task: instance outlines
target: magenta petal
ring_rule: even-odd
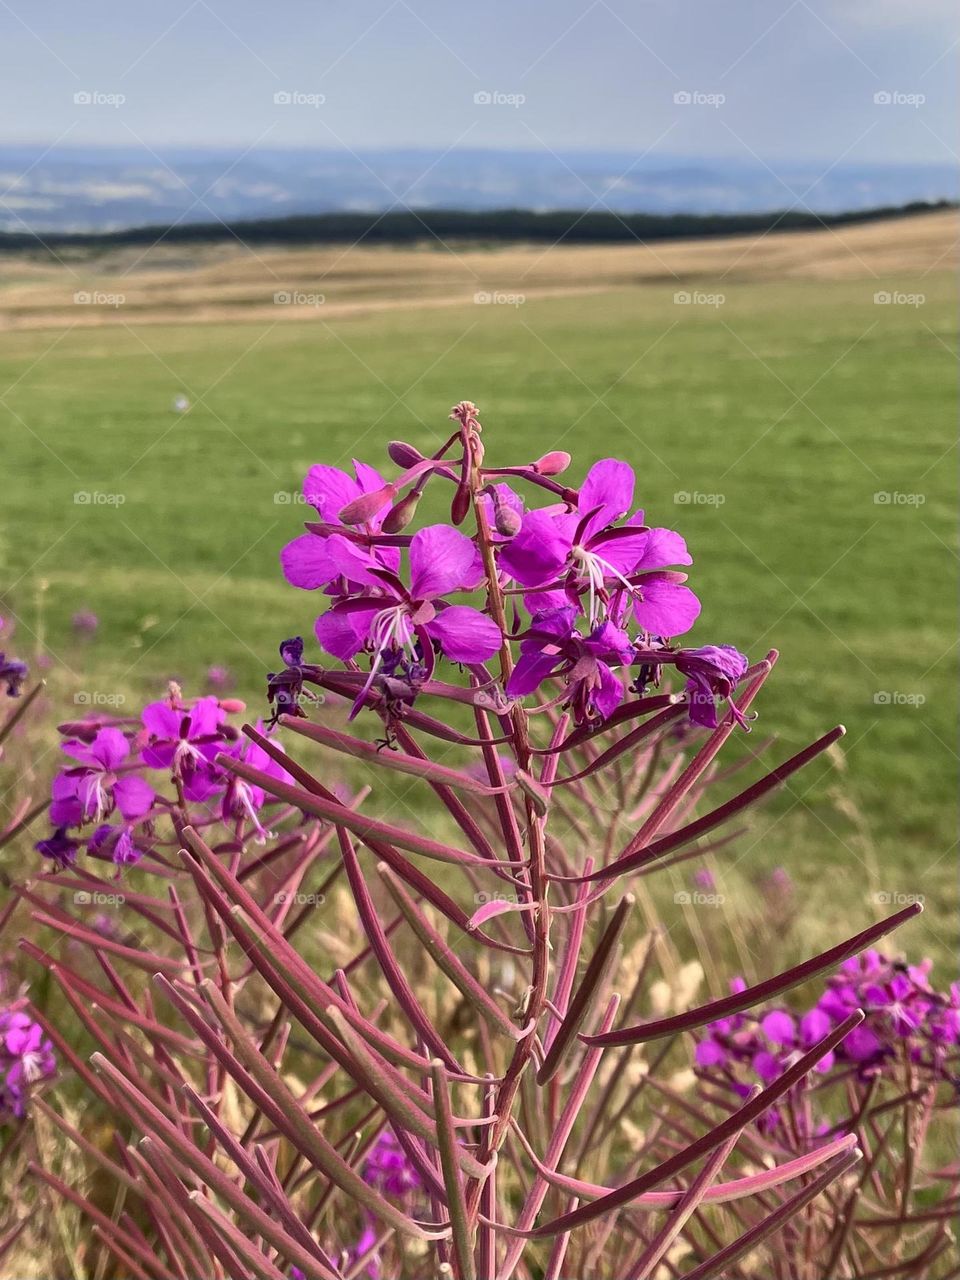
[[[383,584],[370,570],[381,567],[372,552],[341,535],[336,534],[329,537],[326,542],[329,558],[337,573],[342,575],[352,582],[367,586],[382,588]]]
[[[182,713],[174,710],[167,701],[158,701],[145,706],[141,716],[142,723],[151,735],[160,739],[175,739],[179,737],[180,727],[182,720]]]
[[[499,627],[490,618],[469,606],[454,605],[441,610],[425,628],[428,634],[439,642],[441,649],[447,658],[459,662],[482,662],[494,655],[500,648],[502,637]]]
[[[534,587],[542,585],[556,578],[565,565],[569,556],[577,523],[576,517],[567,515],[553,515],[544,510],[536,510],[524,514],[522,526],[516,536],[500,548],[498,555],[500,567],[524,587]]]
[[[795,1040],[796,1030],[794,1020],[789,1014],[783,1011],[775,1010],[768,1014],[762,1019],[761,1026],[763,1031],[770,1041],[781,1046],[792,1046]]]
[[[456,530],[444,525],[433,525],[421,529],[413,536],[409,550],[411,577],[410,595],[416,600],[431,600],[450,592],[475,588],[483,576],[482,560],[474,542]]]
[[[635,485],[634,470],[625,462],[614,459],[604,459],[596,463],[589,471],[581,488],[578,506],[582,516],[596,508],[601,508],[589,520],[583,537],[587,538],[592,533],[626,515],[632,504]]]
[[[99,730],[91,745],[91,754],[99,765],[107,771],[113,770],[125,760],[129,753],[130,748],[128,740],[120,729],[110,727],[106,727]]]
[[[142,816],[151,808],[155,794],[153,788],[138,776],[131,774],[119,778],[112,789],[118,809],[126,820],[133,820]]]
[[[75,794],[56,799],[50,804],[49,814],[52,824],[57,827],[73,827],[81,825],[84,817],[81,803]]]
[[[282,549],[280,558],[283,574],[290,584],[303,589],[316,589],[325,586],[340,573],[329,553],[325,540],[314,534],[307,533],[293,540]]]
[[[673,637],[683,634],[692,627],[701,610],[700,602],[691,590],[663,575],[651,574],[642,579],[640,586],[640,597],[634,601],[634,613],[638,624],[651,634],[667,637]]]
[[[362,490],[355,480],[339,469],[328,465],[319,464],[310,468],[303,482],[303,495],[306,501],[315,507],[322,519],[329,523],[339,523],[338,514],[343,507],[361,495]]]
[[[368,464],[354,459],[353,464],[360,492],[364,494],[377,492],[384,488],[387,483],[381,474],[373,467]]]
[[[368,636],[373,619],[379,610],[377,605],[367,610],[342,610],[335,607],[316,619],[315,632],[317,640],[328,653],[344,661],[356,655],[363,646]]]
[[[594,688],[591,693],[591,702],[601,718],[606,719],[619,707],[624,697],[624,688],[622,682],[604,662],[598,662],[599,685]]]
[[[197,699],[190,711],[190,722],[189,735],[191,739],[210,735],[216,732],[225,719],[226,714],[220,706],[218,698],[212,694]]]
[[[508,697],[524,697],[534,692],[552,674],[554,667],[563,659],[558,655],[545,655],[541,653],[528,653],[520,656],[507,682],[506,691]]]
[[[689,565],[693,563],[682,536],[674,531],[665,528],[655,527],[648,531],[646,545],[635,567],[638,571],[643,570],[664,568],[675,565]]]

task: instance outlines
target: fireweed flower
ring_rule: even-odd
[[[929,960],[916,967],[891,960],[871,949],[845,962],[829,981],[818,1003],[801,1016],[779,1007],[756,1016],[741,1014],[710,1024],[695,1048],[695,1063],[706,1079],[722,1079],[743,1097],[756,1079],[767,1085],[777,1078],[807,1050],[859,1007],[865,1012],[865,1020],[816,1064],[815,1070],[824,1076],[836,1068],[853,1067],[862,1081],[894,1069],[905,1057],[928,1082],[944,1081],[957,1088],[957,1054],[960,1047],[960,986],[954,984],[948,993],[939,993],[928,983]],[[776,1124],[775,1114],[767,1122]]]
[[[422,1189],[422,1181],[403,1151],[392,1129],[384,1128],[367,1157],[362,1169],[362,1177],[368,1184],[387,1196],[407,1202],[414,1194]],[[373,1220],[365,1213],[364,1229],[352,1249],[351,1254],[354,1259],[359,1259],[373,1247],[377,1238]],[[365,1269],[370,1280],[384,1280],[378,1254],[373,1254]]]
[[[133,865],[140,861],[144,852],[136,845],[130,830],[125,826],[115,827],[109,824],[103,824],[96,829],[87,842],[87,852],[96,855],[109,855],[114,864],[118,867]]]
[[[216,756],[226,746],[222,728],[226,720],[226,713],[216,697],[211,695],[198,698],[189,706],[182,703],[178,693],[172,693],[167,699],[149,704],[143,709],[142,722],[151,739],[140,755],[144,764],[154,769],[169,769],[183,784],[185,798],[194,801],[205,801],[225,783],[213,762]]]
[[[261,825],[259,814],[267,799],[263,789],[253,785],[234,775],[230,775],[221,804],[221,813],[225,823],[233,820],[249,822],[255,834],[256,843],[262,844],[273,835]],[[252,740],[245,738],[228,748],[226,754],[243,761],[247,764],[280,781],[291,782],[291,776],[271,756]],[[260,733],[264,732],[263,721],[258,721],[255,727]]]
[[[506,686],[507,696],[520,697],[533,693],[548,678],[561,677],[569,690],[564,704],[572,706],[576,723],[581,724],[597,718],[606,719],[617,709],[624,697],[624,683],[614,674],[613,667],[628,667],[634,651],[628,634],[608,621],[600,623],[584,638],[575,628],[578,612],[572,605],[535,614],[530,628],[521,639],[520,656]]]
[[[717,701],[724,701],[729,705],[737,722],[744,728],[750,727],[732,699],[732,691],[747,669],[748,659],[731,646],[721,645],[685,650],[675,660],[677,671],[687,676],[686,691],[688,695],[690,720],[694,723],[711,729],[718,726]]]
[[[347,583],[353,581],[343,567],[345,554],[342,550],[339,560],[332,558],[331,549],[342,542],[355,545],[337,533],[337,529],[347,530],[338,513],[356,499],[383,490],[386,482],[375,469],[362,462],[354,461],[356,480],[337,468],[323,465],[313,466],[304,478],[303,498],[315,508],[324,524],[330,527],[325,535],[309,531],[288,543],[281,552],[281,567],[288,582],[302,589],[311,590],[327,587],[343,575]],[[399,564],[399,551],[393,547],[357,547],[355,553],[359,562],[381,567],[395,572]],[[374,514],[360,529],[367,534],[379,533],[386,510]]]
[[[22,683],[27,679],[29,672],[27,664],[17,659],[7,656],[0,650],[0,685],[5,685],[5,691],[7,696],[15,698],[20,696]]]
[[[460,532],[440,524],[423,528],[414,535],[409,546],[410,585],[408,589],[396,575],[360,565],[352,547],[344,556],[345,540],[330,538],[332,556],[341,557],[346,577],[356,571],[363,593],[340,600],[316,620],[315,633],[321,646],[335,657],[347,661],[366,648],[372,655],[369,679],[354,708],[355,713],[375,676],[382,671],[390,675],[398,668],[415,679],[427,677],[433,665],[433,644],[451,661],[471,663],[488,660],[500,647],[502,635],[494,620],[469,605],[450,605],[441,597],[452,592],[476,589],[483,577],[483,565],[476,545]]]
[[[53,779],[50,817],[56,827],[79,827],[90,821],[99,823],[116,808],[127,821],[136,820],[149,811],[154,799],[154,790],[145,780],[133,772],[119,772],[130,754],[130,744],[120,729],[109,727],[100,728],[89,744],[76,740],[69,740],[62,745],[63,752],[79,763],[60,772]]]
[[[617,525],[633,504],[635,472],[627,463],[608,458],[593,465],[580,491],[575,512],[550,507],[525,514],[519,532],[500,550],[499,565],[522,586],[532,589],[525,598],[528,609],[535,610],[586,598],[586,613],[592,628],[611,611],[618,623],[629,606],[639,626],[650,635],[676,636],[690,629],[700,612],[700,603],[690,589],[682,585],[686,574],[662,571],[673,565],[693,563],[681,536],[668,529],[645,527],[643,510],[635,512],[621,527]],[[549,587],[552,598],[537,602],[536,593]]]
[[[0,1011],[0,1120],[9,1116],[19,1119],[23,1117],[30,1087],[39,1081],[52,1077],[56,1070],[53,1046],[43,1035],[42,1027],[21,1010],[9,1008]]]

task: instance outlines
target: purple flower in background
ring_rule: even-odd
[[[363,1166],[362,1175],[367,1183],[383,1193],[397,1197],[404,1196],[422,1188],[421,1179],[409,1161],[392,1129],[386,1127],[378,1137]]]
[[[56,827],[78,827],[89,821],[99,823],[116,808],[127,821],[138,819],[148,812],[154,800],[154,789],[143,779],[133,772],[119,772],[130,754],[130,743],[118,728],[101,727],[89,744],[78,740],[69,740],[63,744],[63,751],[79,763],[58,772],[53,781],[50,813],[51,819]]]
[[[769,1084],[855,1010],[862,1009],[866,1017],[835,1048],[820,1059],[814,1070],[826,1076],[836,1067],[853,1066],[862,1081],[894,1068],[906,1057],[922,1080],[947,1082],[956,1087],[956,1053],[960,1043],[960,988],[955,983],[947,994],[937,992],[928,984],[929,961],[915,967],[893,961],[871,949],[846,961],[830,979],[818,1002],[801,1016],[779,1007],[756,1016],[744,1013],[709,1025],[696,1047],[695,1064],[708,1079],[721,1079],[743,1097],[755,1079]],[[774,1110],[761,1123],[768,1131],[779,1123],[779,1113]]]
[[[55,1074],[56,1064],[52,1044],[44,1036],[41,1026],[21,1010],[11,1008],[0,1011],[0,1119],[6,1113],[22,1119],[30,1086]]]
[[[223,665],[215,664],[209,667],[206,674],[206,682],[208,687],[219,692],[225,692],[232,688],[234,684],[233,676],[229,668]]]
[[[71,623],[74,630],[78,635],[91,636],[98,630],[99,620],[96,614],[89,610],[82,610],[77,612],[72,616]]]
[[[151,739],[141,754],[144,764],[151,768],[171,770],[182,782],[186,799],[202,802],[224,783],[213,763],[216,755],[225,747],[221,729],[226,719],[226,713],[215,696],[209,695],[195,700],[192,706],[176,705],[169,699],[148,704],[142,712],[142,722]]]
[[[708,868],[699,868],[694,873],[693,880],[696,887],[706,893],[714,893],[717,887],[716,879],[712,871]]]
[[[619,623],[630,604],[637,622],[647,633],[671,637],[688,631],[700,613],[700,604],[693,592],[683,585],[686,574],[664,571],[668,566],[693,563],[681,536],[668,529],[645,527],[643,511],[636,511],[622,527],[615,526],[633,504],[635,477],[630,465],[610,458],[593,465],[580,491],[575,513],[553,507],[525,513],[519,532],[499,551],[499,565],[522,586],[531,589],[524,601],[531,612],[574,602],[587,593],[587,616],[593,628],[607,612]],[[534,590],[550,586],[548,599]]]
[[[29,669],[26,663],[14,658],[9,658],[0,650],[0,685],[5,685],[6,695],[14,698],[20,696],[22,683],[28,678]]]
[[[628,634],[609,622],[602,622],[584,638],[575,629],[578,610],[570,605],[535,614],[530,628],[521,640],[521,654],[505,688],[509,697],[522,697],[535,691],[548,678],[561,677],[568,687],[567,703],[573,707],[576,723],[585,723],[591,719],[607,719],[616,709],[624,698],[624,685],[611,669],[615,666],[629,666],[633,651]]]
[[[477,546],[461,533],[441,524],[423,528],[413,536],[409,549],[410,585],[407,589],[397,576],[359,564],[352,546],[344,539],[330,538],[331,554],[340,559],[347,578],[355,571],[365,592],[339,601],[316,621],[315,633],[323,649],[344,661],[366,648],[373,654],[368,685],[382,668],[390,675],[399,662],[429,670],[434,642],[447,659],[457,662],[482,662],[497,652],[502,640],[500,629],[489,617],[471,606],[447,604],[441,597],[452,592],[476,589],[484,574]]]

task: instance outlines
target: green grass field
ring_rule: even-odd
[[[925,293],[923,307],[873,305],[876,280],[725,284],[723,307],[673,305],[673,285],[655,284],[579,298],[405,312],[300,324],[111,328],[7,334],[0,359],[1,423],[5,480],[0,531],[0,612],[16,613],[18,652],[48,651],[67,690],[144,696],[175,675],[196,691],[210,663],[225,663],[254,707],[282,637],[312,630],[313,602],[281,580],[276,555],[309,511],[285,500],[315,460],[344,464],[353,453],[381,464],[386,440],[402,437],[426,449],[447,429],[446,412],[455,400],[473,398],[481,408],[489,457],[514,461],[559,446],[574,452],[577,479],[596,457],[616,455],[635,464],[649,520],[681,529],[695,558],[691,582],[705,603],[693,642],[731,642],[755,657],[776,646],[782,659],[762,698],[755,737],[779,735],[764,759],[780,759],[840,721],[848,727],[842,759],[821,760],[773,800],[730,856],[742,874],[785,863],[798,882],[811,930],[860,927],[886,908],[867,902],[870,892],[926,895],[928,913],[900,945],[950,955],[955,871],[955,402],[953,280],[939,271],[923,280],[885,280],[882,288]],[[97,638],[81,646],[71,637],[70,616],[85,607],[102,619]],[[179,391],[193,399],[191,412],[177,416],[170,406]]]

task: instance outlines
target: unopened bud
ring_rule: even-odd
[[[402,441],[390,441],[387,447],[387,451],[390,458],[394,463],[405,470],[424,460],[424,456],[414,446]]]
[[[560,474],[568,468],[571,462],[571,455],[563,451],[553,451],[544,455],[532,464],[535,472],[543,476],[552,476]]]
[[[451,522],[458,527],[464,520],[469,510],[471,497],[469,487],[461,483],[456,492],[451,507]]]
[[[496,531],[503,536],[511,537],[519,532],[522,521],[521,514],[504,502],[496,502],[494,510],[494,520]]]
[[[231,714],[238,714],[243,712],[246,708],[246,703],[240,699],[234,698],[227,698],[219,700],[219,706],[225,711]]]
[[[414,490],[394,504],[383,520],[381,527],[382,531],[387,534],[397,534],[409,525],[413,518],[420,500],[420,493]]]
[[[366,523],[373,519],[396,496],[396,485],[388,484],[379,490],[365,494],[345,505],[339,513],[339,518],[345,525],[358,525]]]

